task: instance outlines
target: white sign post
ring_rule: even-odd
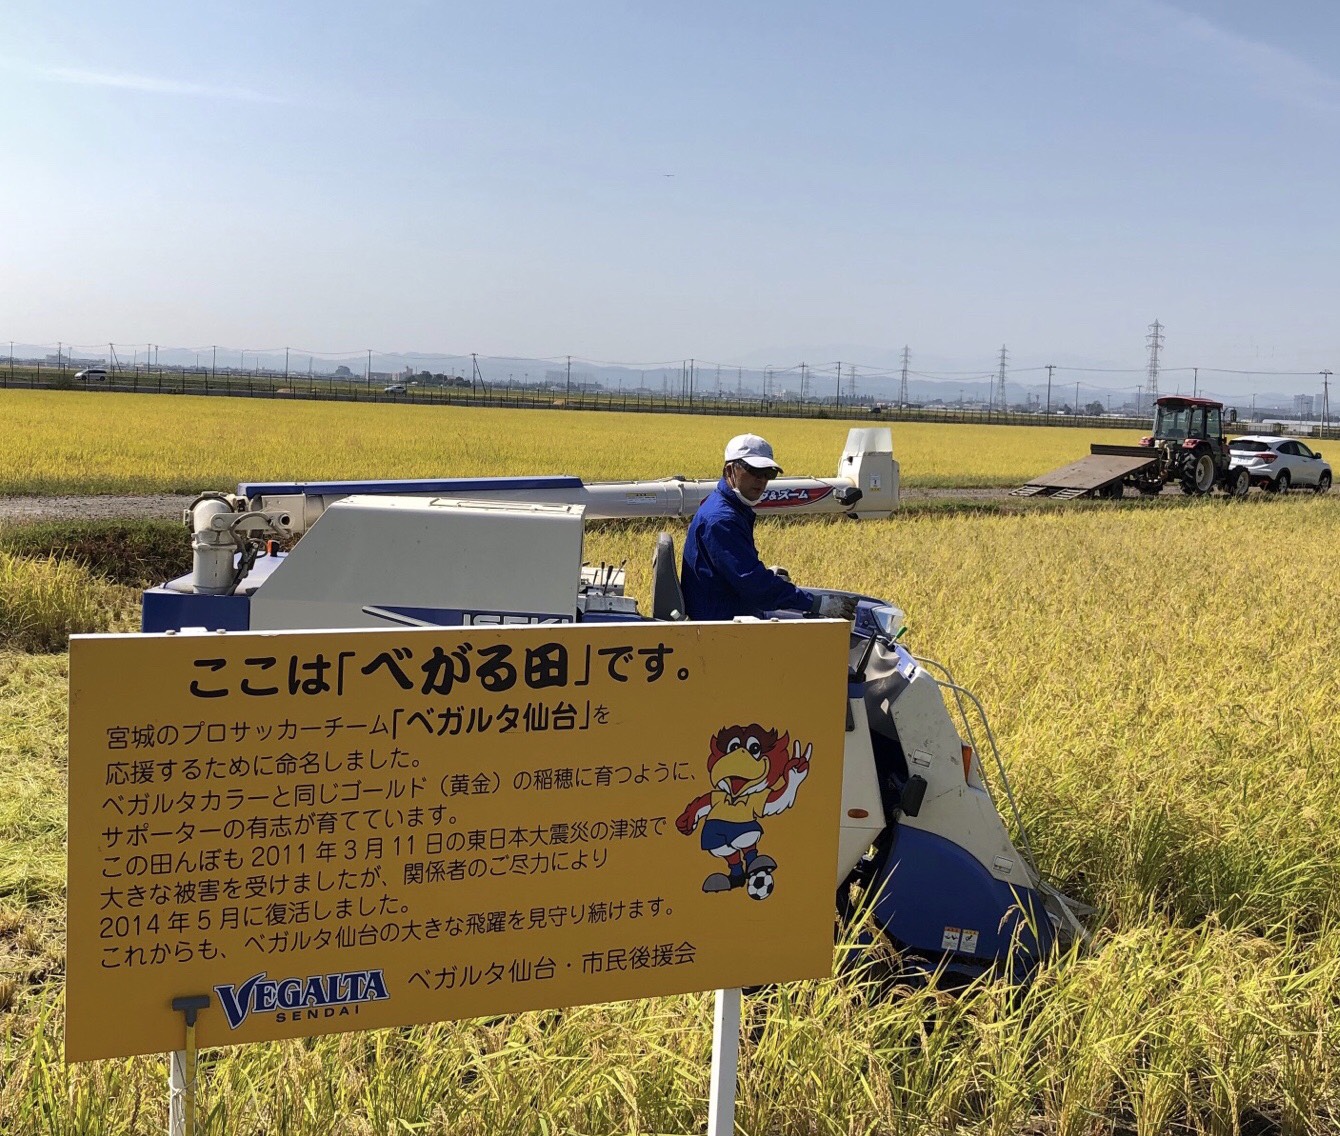
[[[715,996],[714,1029],[708,1124],[707,1130],[708,1136],[733,1136],[735,1129],[735,1114],[742,999],[741,988],[717,989]]]

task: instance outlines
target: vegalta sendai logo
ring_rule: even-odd
[[[356,1014],[362,1003],[389,1000],[382,969],[311,976],[300,978],[269,979],[264,971],[254,975],[239,985],[227,984],[214,986],[230,1028],[237,1029],[251,1013],[273,1014],[278,1022]]]

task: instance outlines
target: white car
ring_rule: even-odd
[[[107,382],[108,374],[105,368],[99,367],[90,367],[76,373],[75,377],[77,381],[94,382]]]
[[[1331,466],[1299,439],[1263,435],[1232,438],[1229,448],[1233,467],[1244,466],[1248,471],[1252,484],[1272,492],[1284,492],[1291,488],[1310,488],[1319,493],[1328,493],[1332,483]]]

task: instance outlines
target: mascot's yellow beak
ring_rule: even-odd
[[[765,779],[767,775],[768,765],[766,758],[756,757],[743,747],[738,747],[722,756],[713,767],[712,774],[715,786],[735,799]]]

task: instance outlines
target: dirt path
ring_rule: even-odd
[[[85,496],[24,496],[0,497],[0,521],[150,519],[181,521],[183,510],[193,501],[193,495],[176,495],[161,494],[144,496],[89,495]]]

